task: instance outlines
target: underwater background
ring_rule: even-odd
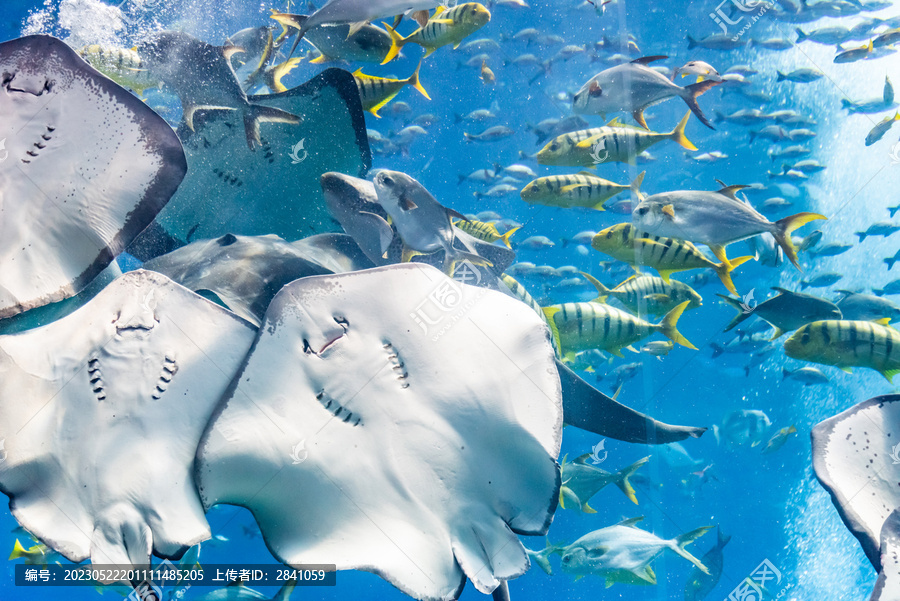
[[[900,250],[897,237],[870,237],[861,242],[854,233],[888,217],[887,207],[900,203],[900,154],[896,128],[870,147],[865,136],[884,115],[847,114],[840,101],[880,97],[886,75],[900,82],[899,56],[835,65],[835,46],[805,42],[777,52],[751,45],[727,51],[688,47],[688,36],[698,40],[722,31],[711,17],[717,1],[613,1],[602,14],[579,0],[527,0],[529,6],[493,5],[491,22],[471,38],[492,38],[498,45],[484,50],[497,80],[490,86],[482,81],[479,66],[462,65],[479,52],[441,48],[422,64],[420,78],[432,101],[407,88],[376,117],[366,113],[367,127],[389,137],[426,112],[437,117],[403,152],[383,156],[373,149],[373,167],[408,172],[445,205],[467,215],[490,211],[523,224],[512,240],[518,261],[557,267],[572,265],[612,287],[630,275],[629,270],[600,266],[609,258],[568,239],[585,230],[597,231],[630,220],[629,214],[528,205],[514,192],[498,198],[475,196],[490,187],[458,177],[477,170],[523,162],[541,175],[570,173],[577,169],[540,166],[519,153],[534,154],[541,146],[528,125],[571,115],[570,97],[586,80],[609,64],[592,61],[596,42],[634,37],[642,56],[668,55],[662,63],[673,69],[693,59],[708,62],[721,73],[740,63],[758,71],[746,79],[772,99],[758,102],[721,85],[698,99],[707,117],[754,107],[768,112],[790,108],[814,120],[816,137],[804,144],[826,169],[799,183],[780,183],[768,176],[783,163],[768,156],[769,140],[748,141],[750,127],[719,121],[712,131],[691,116],[686,134],[699,150],[689,154],[674,143],[661,143],[650,150],[655,160],[631,167],[620,163],[599,165],[598,176],[625,184],[645,170],[644,194],[676,189],[718,189],[717,179],[729,184],[762,184],[768,190],[748,194],[753,202],[780,195],[792,204],[787,212],[763,212],[772,219],[801,211],[820,212],[829,218],[801,231],[822,230],[824,241],[854,245],[840,256],[813,258],[801,252],[802,273],[786,262],[776,268],[750,261],[733,274],[738,291],[761,301],[777,286],[800,291],[801,281],[829,271],[843,275],[837,284],[805,290],[834,300],[839,289],[870,292],[898,277],[882,260]],[[782,374],[805,364],[785,357],[781,344],[752,364],[749,353],[714,353],[711,344],[725,345],[735,334],[722,332],[735,313],[714,295],[725,291],[713,275],[705,285],[692,284],[704,298],[703,307],[685,313],[678,328],[699,350],[676,347],[663,359],[644,353],[597,364],[582,376],[610,395],[619,387],[614,369],[636,362],[617,399],[664,422],[712,427],[736,410],[761,410],[771,421],[770,435],[793,424],[799,433],[773,454],[764,454],[760,445],[718,443],[712,432],[681,443],[684,451],[605,440],[603,468],[615,472],[649,455],[635,482],[638,506],[611,486],[592,499],[593,515],[559,508],[547,537],[551,543],[570,542],[588,532],[642,515],[641,527],[667,539],[701,526],[715,525],[732,538],[725,548],[722,578],[707,599],[724,599],[766,559],[782,574],[771,595],[790,600],[867,599],[876,574],[812,472],[809,432],[816,423],[866,399],[895,390],[878,372],[858,369],[851,374],[826,366],[827,383],[807,386]],[[134,29],[115,31],[98,0],[1,1],[0,41],[38,32],[76,39],[72,46],[93,43],[132,47]],[[576,580],[558,570],[549,576],[533,564],[528,574],[509,582],[514,601],[557,599],[682,599],[692,565],[666,552],[653,562],[657,586],[619,584],[607,589],[603,579],[589,576]],[[149,2],[141,19],[188,32],[217,46],[238,29],[266,24],[270,8],[288,9],[284,1],[184,1]],[[235,564],[273,563],[249,511],[219,505],[208,516],[216,539],[202,544],[200,563]],[[409,598],[378,577],[364,572],[339,572],[336,587],[296,590],[294,599]],[[100,595],[91,587],[15,587],[11,560],[0,575],[0,600],[93,599]],[[535,274],[519,278],[542,305],[595,298],[593,287]],[[333,65],[403,79],[414,71],[422,50],[409,45],[402,58],[387,65]],[[670,131],[687,110],[677,97],[647,110],[648,124],[653,131]],[[761,17],[742,36],[797,40],[794,24]],[[560,457],[589,454],[602,437],[567,426]],[[866,17],[890,18],[900,16],[900,2],[880,10],[799,25],[805,30],[839,24],[852,26]],[[542,61],[553,58],[567,44],[588,49],[553,61],[547,74],[539,66],[511,64],[517,56],[532,52]],[[463,132],[476,134],[492,125],[506,125],[516,133],[496,142],[467,141]],[[805,67],[819,68],[826,76],[810,83],[777,81],[777,74]],[[6,509],[0,519],[0,549],[13,549],[16,523]],[[177,126],[180,108],[173,96],[153,93],[148,104],[168,107],[167,121]],[[289,87],[302,83],[326,67],[303,63],[283,80]],[[532,27],[563,41],[528,42],[512,39],[515,32]],[[479,108],[490,109],[497,117],[481,123],[455,119]],[[716,543],[713,529],[690,547],[699,558]],[[515,244],[531,236],[546,236],[555,245],[536,250]],[[711,162],[695,161],[691,156],[717,151],[727,155]],[[521,537],[528,549],[544,548],[543,538]],[[185,598],[200,598],[213,589],[187,590]],[[461,599],[484,598],[469,584]],[[585,117],[594,128],[605,123],[598,115]],[[682,272],[673,278],[690,282],[695,272]],[[396,111],[397,102],[407,103],[409,112]],[[744,25],[729,26],[736,35]]]

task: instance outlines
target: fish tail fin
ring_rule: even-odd
[[[729,262],[722,262],[715,265],[714,269],[722,283],[731,294],[738,295],[738,294],[731,278],[731,272],[739,266],[755,257],[749,255],[731,259]]]
[[[782,368],[783,381],[789,377],[793,372],[792,372],[785,367]]]
[[[501,236],[500,239],[505,245],[507,248],[511,249],[510,239],[512,235],[520,229],[521,229],[521,225],[510,229]]]
[[[803,212],[780,219],[775,224],[775,229],[773,236],[791,262],[797,269],[801,269],[799,263],[796,249],[792,243],[790,235],[794,230],[811,221],[828,219],[819,213]]]
[[[893,218],[897,211],[900,210],[900,205],[893,207],[888,207],[889,214],[891,218]]]
[[[405,43],[405,39],[392,27],[386,23],[382,22],[391,39],[391,46],[389,50],[381,64],[383,65],[388,63],[396,57],[400,52]]]
[[[544,549],[538,552],[525,548],[526,553],[530,559],[532,559],[547,575],[552,575],[552,569],[549,560],[549,556],[556,547],[548,544],[548,546]]]
[[[637,470],[649,461],[649,457],[645,457],[624,468],[617,473],[617,477],[616,484],[623,492],[634,504],[638,504],[635,491],[629,479]]]
[[[687,150],[691,151],[695,151],[699,149],[686,137],[685,129],[689,119],[690,113],[689,111],[682,119],[669,135],[670,138]]]
[[[887,265],[887,270],[891,270],[898,259],[891,257],[887,258],[885,258],[884,261]]]
[[[797,43],[799,43],[807,39],[808,35],[804,32],[803,32],[801,28],[797,27],[799,28],[795,28],[795,32],[798,34]]]
[[[776,82],[780,82],[785,80],[786,79],[787,79],[785,75],[781,71],[777,71],[777,77]]]
[[[299,57],[289,59],[278,65],[265,71],[264,74],[266,84],[273,92],[278,93],[287,91],[287,88],[281,83],[281,79],[295,68],[303,59]]]
[[[422,61],[420,60],[419,64],[414,72],[407,81],[408,84],[413,86],[419,93],[423,95],[426,99],[431,100],[431,99],[424,87],[421,84],[419,77],[419,72],[421,67]]]
[[[859,236],[859,241],[860,243],[865,240],[866,236],[867,238],[867,233],[865,232],[856,232],[855,235]],[[893,217],[893,215],[890,216]]]
[[[454,249],[454,252],[446,257],[444,264],[444,270],[446,275],[452,277],[455,272],[457,264],[462,261],[466,261],[474,265],[485,267],[492,267],[494,264],[487,259],[476,254],[461,251]]]
[[[581,275],[593,285],[597,291],[598,295],[592,302],[605,303],[610,294],[610,290],[593,276],[585,272],[581,272]]]
[[[686,550],[685,547],[710,530],[713,526],[709,526],[696,529],[679,536],[674,539],[672,549],[677,553],[689,561],[706,574],[710,574],[709,570],[701,561]]]
[[[738,313],[723,331],[729,331],[751,316],[753,312],[752,308],[748,311],[745,307],[746,305],[741,305],[741,299],[737,299],[720,294],[716,294],[724,301],[738,312]]]
[[[277,108],[254,104],[252,104],[244,114],[244,122],[248,146],[253,149],[255,144],[260,144],[259,124],[263,122],[271,122],[297,124],[301,123],[301,118],[297,116]]]
[[[687,36],[686,36],[688,43],[688,49],[690,50],[694,48],[698,45],[696,40],[694,39],[689,35]]]
[[[721,81],[708,80],[688,85],[684,88],[685,92],[682,97],[690,109],[704,125],[711,129],[715,129],[711,123],[702,112],[697,102],[698,97],[713,87],[722,83]]]
[[[640,190],[646,171],[642,171],[641,173],[636,176],[629,186],[630,189],[633,195],[640,200],[642,200],[644,196]]]
[[[684,301],[666,314],[663,318],[659,325],[659,329],[662,334],[674,342],[691,349],[696,350],[698,349],[684,337],[676,328],[677,323],[684,311],[690,303],[690,301]]]
[[[21,558],[26,556],[26,551],[20,542],[17,537],[15,541],[13,550],[9,558],[10,561]]]
[[[296,579],[291,579],[286,582],[281,588],[272,599],[272,601],[289,601],[291,595],[296,586]]]

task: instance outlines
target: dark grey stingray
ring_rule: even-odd
[[[237,111],[197,111],[192,130],[182,123],[177,132],[184,145],[189,169],[184,183],[158,218],[158,223],[169,236],[184,243],[197,239],[215,238],[234,232],[244,235],[277,235],[286,240],[294,240],[333,229],[332,221],[322,199],[319,177],[323,172],[336,171],[358,175],[365,173],[371,161],[363,114],[355,81],[350,73],[339,69],[329,69],[302,85],[280,94],[251,96],[247,99],[254,105],[274,107],[302,117],[301,124],[267,123],[260,130],[261,146],[252,151],[247,145],[243,119]]]
[[[89,66],[63,42],[48,36],[30,36],[0,44],[0,140],[5,141],[6,151],[0,164],[0,319],[73,296],[91,282],[153,219],[171,197],[186,173],[186,160],[179,141],[169,125],[132,94]]]
[[[900,395],[885,395],[862,402],[847,410],[818,424],[812,431],[813,468],[821,484],[831,494],[832,500],[846,526],[856,537],[879,575],[871,601],[894,601],[900,597],[900,465]]]
[[[77,311],[48,325],[15,335],[0,336],[0,439],[5,442],[4,461],[0,462],[0,491],[10,496],[10,510],[23,527],[71,561],[91,560],[99,564],[147,565],[152,552],[163,557],[179,557],[187,548],[211,536],[199,496],[191,476],[192,463],[202,432],[253,342],[255,327],[157,273],[140,270],[123,275]]]
[[[272,299],[285,284],[303,277],[364,269],[373,266],[346,235],[323,234],[291,244],[274,235],[253,237],[228,234],[217,239],[195,242],[145,263],[143,268],[161,273],[195,292],[207,291],[215,294],[225,306],[252,323],[259,326]]]

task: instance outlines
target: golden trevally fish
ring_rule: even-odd
[[[536,158],[539,164],[554,166],[570,166],[593,167],[601,163],[618,162],[636,165],[637,156],[662,140],[673,140],[689,151],[696,151],[697,147],[685,136],[685,129],[690,113],[687,113],[678,125],[669,133],[652,132],[621,124],[617,119],[610,121],[606,126],[579,130],[559,135],[546,144],[538,153]]]
[[[701,268],[709,268],[714,270],[726,288],[733,294],[737,293],[730,274],[737,267],[754,257],[744,256],[721,262],[717,264],[708,259],[693,243],[666,237],[650,235],[643,232],[637,232],[632,224],[626,223],[609,227],[596,234],[591,244],[594,249],[631,265],[636,269],[642,266],[654,268],[665,282],[669,282],[670,273]]]
[[[786,355],[792,358],[838,367],[849,372],[851,367],[866,367],[879,372],[889,381],[900,371],[900,332],[889,326],[889,317],[875,322],[863,321],[831,320],[818,321],[802,326],[785,342],[784,346]]]
[[[603,211],[603,204],[609,199],[622,192],[630,189],[634,195],[639,195],[645,172],[641,172],[630,185],[622,185],[609,181],[587,172],[582,172],[577,174],[556,176],[549,176],[537,178],[525,186],[520,193],[522,199],[528,203],[565,208],[580,207]]]

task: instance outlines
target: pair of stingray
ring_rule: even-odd
[[[323,235],[289,244],[276,236],[248,237],[228,235],[186,246],[147,265],[181,282],[151,271],[132,272],[115,280],[77,311],[46,326],[0,338],[0,436],[7,454],[0,464],[0,489],[10,497],[10,510],[25,528],[72,561],[145,565],[152,555],[174,558],[211,535],[203,512],[216,502],[243,505],[253,511],[272,553],[287,564],[322,562],[376,572],[416,598],[455,598],[467,576],[485,593],[527,570],[527,558],[515,535],[545,533],[555,508],[559,483],[557,460],[562,420],[622,440],[663,443],[699,435],[702,429],[663,425],[605,397],[555,362],[544,324],[528,306],[499,293],[461,285],[424,265],[387,266],[354,273],[372,265],[347,235]],[[161,211],[185,175],[185,157],[171,128],[142,103],[92,69],[57,39],[37,36],[0,44],[0,107],[11,160],[0,163],[0,317],[69,297],[87,285]],[[446,309],[450,298],[468,312],[451,326],[455,313],[438,314],[441,337],[422,332],[411,317],[427,302]],[[208,291],[230,311],[194,293]],[[293,451],[301,442],[308,451],[301,462]]]

